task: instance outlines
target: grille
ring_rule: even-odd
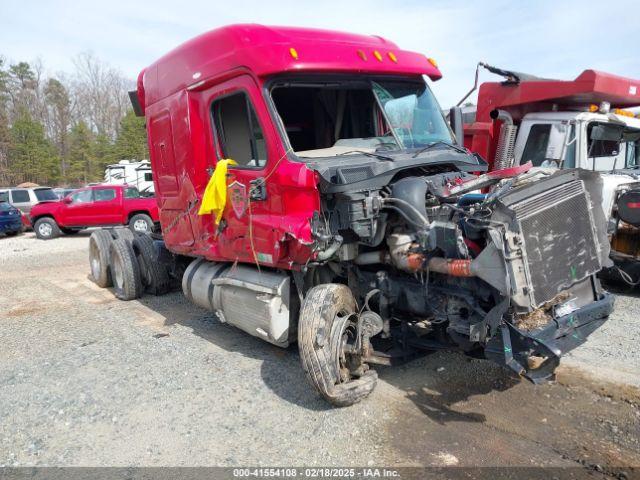
[[[371,167],[367,166],[361,166],[363,167],[358,167],[342,168],[338,169],[338,175],[341,183],[345,184],[352,183],[360,181],[365,180],[373,176],[373,171]]]
[[[525,245],[529,273],[534,295],[534,303],[538,306],[552,299],[561,291],[597,272],[601,268],[598,252],[598,244],[592,226],[592,218],[588,199],[581,181],[577,180],[554,188],[510,206],[516,213]]]

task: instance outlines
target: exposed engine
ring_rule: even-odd
[[[548,376],[564,347],[557,342],[563,335],[556,325],[559,319],[568,320],[572,312],[604,298],[594,274],[610,263],[607,236],[593,227],[605,223],[598,200],[590,195],[592,183],[600,181],[596,174],[576,170],[561,172],[540,180],[527,174],[494,183],[491,194],[474,193],[484,180],[461,172],[422,174],[405,171],[381,188],[345,188],[346,182],[326,186],[325,213],[314,220],[314,230],[321,246],[317,264],[308,275],[324,276],[326,282],[341,277],[360,298],[360,303],[380,317],[379,339],[402,336],[406,345],[430,348],[436,340],[470,351],[486,347],[485,355],[505,362],[516,371],[533,379]],[[601,316],[580,319],[586,336],[604,321]],[[545,368],[531,368],[532,357],[542,357]],[[514,352],[509,359],[503,358],[506,351]],[[344,179],[345,173],[339,171],[338,180]],[[373,364],[382,359],[368,358]],[[317,278],[307,282],[318,284]]]

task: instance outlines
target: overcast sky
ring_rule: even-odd
[[[90,51],[134,79],[142,68],[170,49],[200,33],[226,24],[254,22],[270,25],[309,26],[380,35],[397,43],[401,48],[421,52],[436,59],[445,76],[432,86],[444,107],[454,104],[472,85],[475,66],[479,60],[502,67],[553,78],[573,78],[587,67],[640,79],[640,43],[639,0],[471,1],[369,1],[325,0],[285,2],[274,0],[88,0],[0,0],[0,54],[11,61],[42,59],[49,73],[71,71],[73,57],[82,51]],[[486,72],[482,78],[492,78]]]

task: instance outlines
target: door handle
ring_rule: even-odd
[[[263,201],[267,199],[266,184],[264,177],[259,177],[250,181],[249,197],[251,201]]]

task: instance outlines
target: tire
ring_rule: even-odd
[[[165,265],[156,261],[154,253],[153,240],[148,234],[138,234],[132,243],[132,247],[139,265],[142,284],[146,292],[156,295],[161,295],[168,292],[170,287],[170,279],[168,271]]]
[[[44,217],[37,220],[34,225],[34,229],[37,238],[47,240],[55,238],[61,235],[61,232],[57,224],[53,218],[48,217]]]
[[[113,285],[113,290],[116,297],[126,301],[135,299],[141,297],[143,289],[140,276],[140,269],[138,264],[130,242],[122,238],[116,238],[111,241],[110,246],[110,268]]]
[[[113,239],[109,231],[103,230],[97,230],[92,233],[90,237],[89,254],[90,267],[92,280],[100,287],[104,288],[112,286],[112,280],[110,270],[110,245]]]
[[[111,230],[111,232],[114,239],[119,238],[123,239],[129,242],[132,242],[135,238],[135,236],[133,232],[129,229],[125,227],[122,227]]]
[[[302,305],[298,326],[298,342],[302,365],[309,380],[322,396],[332,404],[341,407],[355,404],[371,393],[376,384],[377,374],[365,364],[360,363],[359,368],[361,375],[354,374],[352,370],[353,364],[349,361],[342,348],[346,336],[354,333],[354,314],[356,310],[356,304],[352,294],[347,286],[339,284],[323,284],[310,289]]]
[[[133,233],[151,233],[153,228],[153,220],[149,215],[145,214],[137,214],[133,215],[129,222],[129,227]]]

